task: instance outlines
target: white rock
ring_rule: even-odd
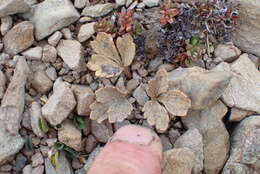
[[[85,7],[87,3],[87,0],[75,0],[74,2],[74,6],[79,9],[81,9]]]
[[[81,131],[74,126],[71,122],[67,121],[66,120],[63,124],[63,128],[58,130],[58,137],[59,141],[72,148],[76,150],[76,151],[80,151],[82,150],[82,146],[81,139],[82,138]]]
[[[55,47],[58,43],[62,37],[63,36],[61,32],[59,31],[57,31],[51,35],[48,39],[48,43],[53,46]]]
[[[60,31],[63,33],[64,38],[68,40],[72,40],[72,34],[70,30],[68,29],[70,28],[64,28]]]
[[[0,98],[1,100],[3,96],[6,88],[6,78],[3,72],[0,70]]]
[[[231,43],[227,43],[229,44],[220,44],[216,47],[214,51],[215,57],[220,58],[224,61],[229,62],[233,61],[234,60],[240,56],[241,55],[241,51]]]
[[[34,6],[33,5],[32,15],[28,18],[34,23],[35,29],[35,36],[37,40],[40,40],[48,36],[53,33],[53,32],[58,30],[69,25],[77,20],[80,16],[76,9],[74,7],[70,0],[46,0]]]
[[[12,17],[10,16],[4,16],[6,17],[2,17],[1,20],[1,33],[3,37],[11,28],[13,23]]]
[[[63,82],[59,84],[54,89],[53,95],[49,98],[47,102],[42,108],[42,113],[44,117],[51,125],[55,126],[59,124],[65,119],[67,118],[67,117],[72,111],[76,105],[76,101],[74,97],[74,95],[71,89],[70,88],[68,83]]]
[[[256,68],[253,62],[249,59],[247,54],[242,54],[235,62],[230,65],[226,63],[222,63],[217,66],[214,70],[217,71],[223,71],[230,72],[233,74],[233,78],[231,79],[230,83],[224,92],[223,91],[222,97],[223,101],[230,107],[234,107],[239,108],[244,110],[253,111],[260,113],[260,73]]]
[[[41,153],[39,152],[37,153],[36,153],[31,157],[32,163],[32,167],[35,167],[44,163],[43,157]]]
[[[161,0],[143,0],[143,2],[146,6],[150,7],[154,7],[159,5],[160,1]]]
[[[47,68],[46,71],[47,76],[53,81],[55,81],[57,78],[57,73],[55,68],[53,67],[49,67],[51,68]]]
[[[22,13],[27,11],[31,8],[30,7],[26,2],[23,1],[25,0],[1,0],[0,3],[0,17],[1,17],[14,14],[18,13]]]
[[[106,15],[112,11],[114,9],[115,5],[116,4],[110,3],[106,3],[104,4],[98,4],[91,6],[85,7],[82,12],[82,15],[85,16],[96,17],[100,17]]]
[[[133,1],[134,0],[126,0],[126,5],[125,3],[126,7],[129,7]]]
[[[73,40],[61,40],[59,43],[59,45],[57,47],[58,54],[69,67],[70,68],[74,70],[79,70],[84,66],[83,53],[83,48],[79,41]]]
[[[95,98],[95,94],[93,92],[89,87],[80,85],[73,85],[72,88],[73,91],[77,101],[77,114],[79,115],[83,115],[87,116],[89,115],[91,110],[90,109],[90,105],[94,102]]]
[[[44,137],[45,134],[44,133],[40,128],[39,125],[39,120],[42,115],[41,110],[41,105],[39,103],[35,102],[34,101],[31,105],[30,110],[30,117],[31,127],[35,135],[37,135],[39,137]]]
[[[95,29],[94,28],[95,22],[91,22],[93,23],[88,23],[81,26],[79,30],[79,32],[77,38],[79,42],[83,42],[87,40],[95,33]]]
[[[43,62],[47,62],[47,63],[49,62],[54,63],[56,61],[57,57],[57,51],[55,47],[50,45],[46,45],[43,47],[42,60]]]
[[[26,57],[27,60],[41,60],[42,56],[42,51],[43,51],[42,47],[38,47],[40,46],[32,48],[31,48],[23,52],[22,51],[22,55]]]
[[[125,5],[126,1],[127,0],[116,0],[116,4],[119,6],[121,6]]]

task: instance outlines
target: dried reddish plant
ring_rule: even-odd
[[[162,8],[161,6],[160,14],[161,12],[162,16],[160,19],[161,24],[165,25],[165,24],[169,23],[173,23],[175,21],[175,17],[179,14],[179,10],[177,8],[173,8],[169,6],[163,6]]]
[[[119,30],[119,34],[130,33],[133,31],[134,18],[133,17],[134,12],[133,10],[129,10],[125,12],[121,12],[117,14],[118,16],[118,25],[120,26]]]

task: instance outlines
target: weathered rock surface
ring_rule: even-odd
[[[30,7],[24,0],[1,0],[0,3],[0,17],[4,17],[5,16],[14,14],[18,13],[22,13],[27,11],[31,8]]]
[[[72,89],[76,98],[77,104],[77,114],[80,115],[88,116],[89,115],[91,110],[90,109],[90,105],[94,102],[95,98],[95,94],[93,92],[89,87],[80,85],[74,85],[73,84]]]
[[[55,47],[50,45],[46,45],[43,47],[43,51],[42,60],[44,62],[50,62],[54,63],[56,61],[57,57],[57,51]]]
[[[67,121],[66,120],[63,124],[63,128],[58,130],[58,137],[59,141],[72,148],[76,150],[76,151],[80,151],[82,150],[82,146],[81,137],[82,139],[81,131],[74,126],[71,122]]]
[[[234,44],[240,48],[242,50],[248,53],[251,53],[260,56],[260,48],[259,50],[260,44],[260,20],[255,20],[260,18],[260,0],[247,0],[249,1],[243,0],[232,0],[234,3],[239,4],[239,17],[236,28],[235,32],[232,33],[233,35],[232,39]]]
[[[6,17],[2,17],[1,20],[1,28],[0,28],[2,36],[4,36],[11,28],[13,24],[13,21],[11,16],[4,16]]]
[[[50,158],[46,158],[45,161],[45,170],[46,174],[73,174],[73,171],[71,167],[70,163],[66,157],[64,152],[61,152],[58,159],[58,164],[60,164],[56,167],[58,168],[54,168],[49,159]]]
[[[31,81],[32,85],[32,87],[38,91],[39,93],[44,94],[46,93],[52,88],[53,84],[51,80],[43,70],[39,70],[33,73],[33,77]]]
[[[219,71],[224,71],[228,73],[232,73],[233,74],[233,78],[231,79],[230,83],[223,93],[222,96],[223,101],[230,107],[234,107],[239,108],[244,110],[253,111],[260,113],[260,73],[256,68],[253,62],[249,59],[247,54],[242,54],[235,62],[230,65],[226,63],[222,63],[217,66],[214,70]]]
[[[230,156],[223,170],[222,174],[258,174],[260,171],[259,160],[260,162],[260,153],[259,149],[260,145],[260,119],[259,115],[254,115],[245,119],[237,125],[231,137],[231,151]]]
[[[20,127],[20,122],[22,119],[22,115],[24,110],[25,96],[25,85],[30,71],[28,66],[24,58],[20,57],[17,63],[15,68],[13,77],[12,77],[2,101],[1,107],[3,107],[5,111],[5,115],[4,118],[0,118],[4,123],[6,130],[12,134],[16,135],[17,134]]]
[[[37,40],[40,40],[48,36],[53,33],[53,32],[58,30],[69,25],[77,20],[80,16],[76,9],[74,7],[70,0],[46,0],[34,6],[33,7],[31,16],[28,18],[34,23],[35,29],[35,36]]]
[[[207,174],[218,174],[223,167],[227,159],[229,151],[229,135],[226,129],[224,124],[221,119],[227,113],[227,109],[221,109],[226,107],[222,102],[218,101],[215,105],[201,111],[196,110],[190,111],[186,117],[182,117],[182,120],[185,126],[190,129],[193,128],[197,128],[200,132],[203,137],[203,141],[204,147],[203,149],[204,153],[204,172]],[[220,105],[224,106],[225,107],[220,107]]]
[[[35,102],[34,101],[31,105],[30,112],[30,119],[32,131],[35,132],[33,133],[39,137],[44,137],[45,134],[44,133],[40,128],[39,125],[39,120],[42,115],[41,110],[41,105],[39,103]]]
[[[229,117],[229,121],[232,122],[237,122],[242,120],[249,115],[251,115],[254,113],[251,111],[242,110],[234,107],[232,109],[231,107],[231,112]]]
[[[94,28],[95,22],[91,22],[93,23],[88,23],[81,26],[79,30],[78,36],[77,37],[79,42],[83,42],[87,40],[95,33],[95,29]]]
[[[3,96],[6,88],[6,78],[3,72],[0,70],[0,98],[1,100]]]
[[[205,71],[207,70],[197,67],[193,67],[191,68],[179,68],[169,73],[169,85],[171,89],[178,89],[185,93],[191,100],[191,109],[200,110],[205,108],[215,103],[222,94],[223,92],[227,87],[231,79],[231,73],[224,72]]]
[[[161,0],[143,0],[142,2],[148,7],[154,7],[159,5],[160,1]]]
[[[174,149],[167,151],[163,153],[162,170],[162,174],[191,174],[193,165],[194,165],[195,160],[195,156],[193,152],[190,149],[186,148],[181,148],[177,149]]]
[[[183,148],[185,147],[190,149],[195,155],[195,161],[194,165],[192,169],[192,174],[201,174],[203,169],[204,154],[203,153],[203,138],[202,136],[196,128],[192,128],[187,131],[181,136],[177,139],[174,145],[174,148]]]
[[[9,54],[11,55],[15,55],[28,48],[33,44],[34,38],[33,34],[34,32],[34,27],[32,23],[28,21],[24,21],[15,25],[4,37],[3,39],[4,47],[4,51]]]
[[[82,69],[85,64],[83,58],[83,48],[80,42],[79,42],[75,40],[61,40],[59,43],[59,45],[57,47],[58,54],[70,68],[74,70],[78,70]]]
[[[95,121],[91,121],[91,132],[98,141],[102,143],[106,143],[113,134],[113,129],[111,124],[106,121],[101,122],[103,123],[98,123]]]
[[[65,120],[74,108],[76,104],[76,100],[75,99],[72,91],[67,83],[63,82],[57,85],[59,86],[54,87],[54,91],[53,95],[49,98],[47,102],[42,108],[42,113],[44,117],[51,125],[55,126],[59,124],[64,120]]]
[[[214,53],[215,57],[217,58],[221,58],[223,61],[230,62],[234,60],[239,56],[241,55],[241,51],[236,47],[232,44],[234,43],[229,43],[225,44],[220,44],[215,48]]]
[[[147,94],[143,85],[138,85],[140,86],[136,88],[133,93],[133,97],[135,98],[139,105],[143,106],[149,99],[148,95]]]
[[[57,31],[53,33],[48,39],[48,43],[53,46],[55,47],[58,43],[62,37],[64,35],[59,31]]]
[[[109,13],[114,9],[115,5],[116,4],[110,3],[106,3],[104,4],[98,4],[91,6],[85,7],[82,12],[82,15],[85,16],[96,17],[100,17],[105,15]]]
[[[23,52],[22,51],[22,55],[26,57],[27,60],[41,60],[42,56],[42,51],[43,51],[42,47],[38,47],[40,46],[32,48],[31,48]]]

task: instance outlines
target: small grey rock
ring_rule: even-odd
[[[22,13],[27,11],[31,8],[30,7],[24,0],[1,0],[0,3],[0,17],[4,17],[5,16],[14,14],[18,13]]]
[[[85,145],[85,151],[88,153],[92,152],[92,151],[96,146],[98,143],[96,139],[93,135],[89,135],[86,140]]]
[[[60,31],[63,33],[64,38],[68,40],[72,40],[72,34],[69,28],[64,28]]]
[[[32,87],[38,91],[39,93],[44,94],[46,93],[52,88],[53,84],[53,83],[46,74],[45,71],[41,70],[37,70],[39,71],[34,72],[33,77],[31,81]]]
[[[34,101],[31,105],[30,112],[30,119],[31,127],[35,135],[37,135],[39,137],[44,137],[45,134],[44,133],[40,128],[39,125],[39,120],[42,115],[41,110],[41,105],[39,103],[35,102]]]
[[[35,167],[40,165],[44,163],[43,157],[41,153],[39,152],[35,154],[31,157],[32,165],[32,167]]]
[[[2,17],[1,20],[1,30],[0,28],[1,32],[2,36],[3,36],[11,29],[13,22],[12,17],[10,16],[4,16],[6,17]]]
[[[53,33],[48,39],[48,43],[53,46],[55,47],[59,42],[63,35],[60,31],[57,31]]]
[[[74,6],[79,9],[80,9],[84,8],[87,4],[88,0],[75,0],[74,2]]]
[[[95,121],[91,121],[91,132],[98,141],[102,143],[106,143],[113,134],[113,129],[111,124],[106,121],[104,121],[101,123],[100,124]]]
[[[223,61],[230,62],[234,60],[240,56],[241,52],[240,50],[231,43],[227,43],[229,44],[220,44],[215,48],[214,53],[215,57],[218,57],[222,59]]]
[[[53,67],[49,67],[51,68],[47,68],[46,71],[46,75],[53,81],[55,81],[57,78],[57,73],[55,68]]]
[[[42,56],[42,51],[43,51],[42,47],[33,47],[35,48],[31,48],[23,52],[22,51],[22,55],[26,57],[27,60],[41,60]]]
[[[32,167],[29,163],[29,165],[26,165],[23,169],[23,174],[31,174],[32,172]]]
[[[27,161],[27,159],[23,154],[19,153],[16,158],[15,163],[15,171],[17,172],[21,172],[25,165],[26,165]]]
[[[135,89],[133,93],[133,97],[135,98],[139,105],[143,106],[149,99],[149,97],[148,97],[144,88],[141,84],[140,86]]]
[[[43,47],[42,60],[43,62],[47,62],[47,63],[49,62],[54,63],[56,61],[57,57],[57,51],[55,47],[50,45],[46,45]]]
[[[94,25],[97,23],[95,22],[91,22],[93,23],[88,23],[81,26],[79,30],[79,32],[77,36],[77,38],[79,42],[83,42],[89,39],[95,32]]]
[[[83,17],[84,16],[97,17],[101,17],[108,14],[109,13],[115,8],[115,4],[111,3],[107,3],[103,4],[98,4],[91,6],[85,7],[82,12]]]
[[[39,166],[38,166],[32,169],[32,173],[30,174],[43,174],[44,172],[44,167],[45,166],[41,165]]]

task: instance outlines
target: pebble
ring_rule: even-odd
[[[85,63],[83,59],[83,48],[80,42],[79,42],[75,40],[61,40],[59,43],[59,45],[57,47],[58,54],[69,67],[70,69],[75,70],[80,70],[84,68]]]
[[[228,43],[226,44],[220,44],[215,48],[214,53],[215,57],[219,57],[220,58],[224,61],[229,62],[233,61],[241,55],[241,52],[237,47],[232,44],[234,43]]]
[[[23,169],[23,170],[22,174],[32,174],[32,168],[31,164],[26,165]]]
[[[94,137],[100,142],[102,143],[106,143],[113,134],[113,129],[111,124],[106,121],[104,121],[101,123],[100,124],[95,121],[91,121],[91,132]]]
[[[33,44],[34,38],[33,33],[34,35],[34,27],[32,23],[27,21],[24,21],[17,24],[5,35],[3,39],[4,47],[4,51],[12,56],[15,55],[28,48]]]
[[[173,148],[173,146],[170,141],[168,137],[167,136],[163,134],[164,135],[160,135],[161,143],[162,141],[163,151],[165,151],[169,150]]]
[[[43,174],[44,172],[44,166],[42,165],[39,166],[32,169],[32,173],[30,174]]]
[[[96,146],[98,143],[96,139],[93,135],[89,135],[86,140],[85,145],[85,151],[88,153],[92,152],[92,151]]]
[[[116,0],[116,4],[119,6],[124,6],[126,4],[126,0]]]
[[[44,163],[43,157],[41,153],[39,152],[37,153],[35,153],[32,157],[31,159],[32,163],[32,167],[35,167],[40,165]]]
[[[161,0],[144,0],[142,1],[146,6],[150,7],[154,7],[159,5],[160,1]]]
[[[32,48],[31,48],[23,52],[22,51],[22,55],[26,57],[27,60],[41,60],[43,52],[43,51],[42,47],[38,47],[40,46]]]
[[[89,115],[91,110],[90,109],[90,105],[94,102],[95,98],[95,94],[93,92],[88,86],[78,85],[72,85],[72,89],[76,98],[77,104],[76,110],[78,115],[88,116]]]
[[[35,36],[37,40],[41,40],[48,36],[54,32],[67,26],[76,21],[80,16],[78,12],[74,7],[71,1],[69,0],[64,0],[60,1],[54,0],[46,0],[40,3],[39,3],[33,7],[32,13],[30,17],[29,16],[30,19],[33,23],[35,27]]]
[[[31,127],[35,135],[37,135],[39,137],[44,137],[45,135],[45,133],[40,129],[39,124],[39,120],[42,115],[41,109],[41,105],[37,102],[32,102],[30,109],[30,121]]]
[[[11,28],[13,24],[13,21],[11,16],[4,16],[6,17],[2,17],[1,20],[1,28],[0,28],[2,36],[4,36]]]
[[[50,78],[46,75],[45,71],[41,70],[39,70],[35,72],[34,73],[33,77],[31,81],[32,85],[32,87],[38,91],[39,93],[44,94],[48,92],[52,87],[53,85],[53,83]]]
[[[55,68],[54,67],[50,67],[46,69],[46,75],[53,81],[55,81],[57,78],[57,73]]]
[[[1,172],[7,172],[11,171],[13,166],[8,164],[1,166],[0,169]]]
[[[0,99],[3,99],[1,98],[5,95],[4,94],[6,87],[6,79],[5,75],[1,70],[0,68]]]
[[[133,93],[133,96],[136,100],[139,105],[143,106],[149,99],[149,98],[146,93],[145,88],[144,89],[143,85],[138,85],[140,86],[136,88]]]
[[[76,150],[77,151],[81,151],[82,149],[82,144],[81,140],[82,136],[81,131],[74,126],[71,122],[67,121],[66,120],[63,124],[63,128],[58,130],[58,140],[68,146]]]
[[[139,86],[139,81],[134,79],[132,79],[128,81],[126,87],[128,91],[131,91],[135,89]]]
[[[175,129],[174,130],[173,128],[169,130],[169,139],[172,144],[174,144],[176,141],[181,135],[179,131]]]
[[[76,101],[74,97],[74,95],[68,84],[65,82],[61,82],[60,84],[54,85],[54,91],[52,95],[50,97],[47,102],[42,108],[42,113],[44,117],[51,125],[55,126],[59,124],[68,117],[68,116],[72,111],[76,105]]]
[[[69,28],[64,28],[60,31],[62,32],[65,39],[68,40],[72,40],[72,34]]]
[[[73,159],[72,162],[72,167],[75,169],[79,169],[83,167],[83,165],[84,164],[80,163],[79,159]]]
[[[83,8],[89,3],[88,0],[75,0],[74,2],[74,6],[79,9],[82,9]]]
[[[0,17],[3,17],[8,15],[12,15],[18,13],[23,13],[29,10],[30,8],[30,6],[23,0],[1,0],[0,3]]]
[[[231,112],[229,117],[229,121],[232,122],[238,122],[242,120],[249,115],[253,114],[253,112],[240,109],[233,107],[232,109],[231,107]]]
[[[79,30],[79,32],[77,36],[77,38],[79,42],[83,42],[87,40],[95,33],[94,26],[97,23],[95,22],[91,22],[93,23],[88,23],[81,26]]]
[[[83,129],[83,133],[86,137],[87,136],[89,135],[91,131],[90,124],[90,120],[87,116],[87,118],[85,118],[85,128]]]
[[[114,9],[115,5],[114,3],[106,3],[102,4],[98,4],[91,6],[85,7],[83,10],[81,15],[85,16],[94,17],[101,17],[108,14],[109,13]]]
[[[42,61],[47,63],[49,62],[54,63],[56,61],[57,57],[57,51],[55,47],[50,45],[46,45],[43,47],[42,60]]]
[[[48,39],[48,43],[53,46],[55,47],[59,42],[63,35],[60,31],[57,31],[53,33]]]
[[[19,153],[16,158],[15,165],[15,171],[17,172],[21,172],[24,167],[25,166],[27,162],[27,158],[23,155],[20,153]]]

